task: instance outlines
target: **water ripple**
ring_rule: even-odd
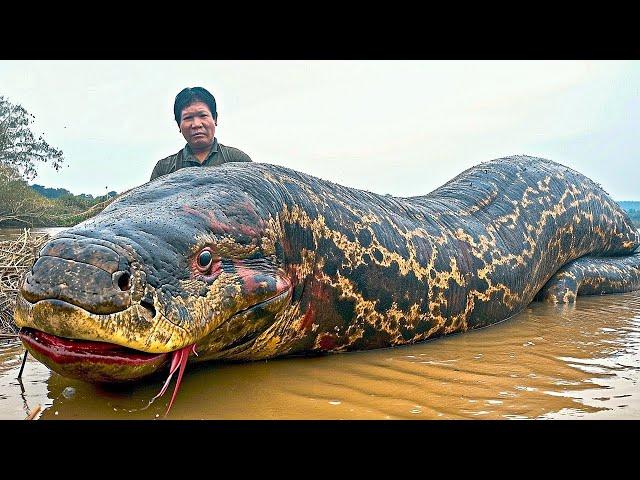
[[[189,367],[170,418],[270,418],[419,419],[640,418],[640,291],[629,294],[580,298],[574,306],[561,306],[533,303],[519,315],[498,325],[405,347],[310,358],[297,358],[239,364],[208,364]],[[38,404],[43,406],[42,418],[100,418],[109,419],[158,418],[167,405],[159,402],[146,410],[140,410],[158,390],[160,384],[153,380],[126,388],[105,388],[63,378],[32,359],[27,362],[22,383],[16,380],[23,352],[20,344],[0,345],[0,418],[24,418],[26,410]]]

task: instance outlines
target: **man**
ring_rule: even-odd
[[[245,153],[238,149],[219,144],[215,136],[215,129],[217,125],[217,113],[215,97],[203,87],[184,88],[176,97],[174,104],[174,116],[181,132],[187,143],[185,147],[177,153],[160,160],[156,164],[151,175],[151,180],[186,167],[197,166],[207,167],[220,165],[227,162],[252,162],[251,158]]]

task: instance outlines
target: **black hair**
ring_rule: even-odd
[[[186,87],[176,95],[174,103],[174,114],[176,122],[180,126],[182,110],[195,102],[203,102],[208,106],[214,119],[217,120],[217,116],[216,101],[213,95],[203,87]]]

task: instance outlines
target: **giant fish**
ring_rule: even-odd
[[[485,162],[469,169],[427,195],[402,198],[349,188],[280,166],[260,163],[230,163],[214,168],[186,168],[144,184],[123,195],[96,216],[58,234],[44,245],[19,292],[15,317],[22,342],[35,357],[60,374],[95,382],[133,381],[159,371],[171,372],[161,393],[179,368],[178,385],[188,361],[265,359],[284,355],[305,355],[392,347],[495,324],[515,315],[536,299],[562,303],[574,302],[577,295],[625,292],[640,289],[640,236],[625,212],[594,182],[574,170],[548,160],[527,156],[513,156]]]

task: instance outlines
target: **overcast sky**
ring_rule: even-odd
[[[215,135],[221,143],[242,149],[256,161],[283,165],[348,186],[400,196],[424,195],[476,163],[513,154],[526,154],[548,158],[574,168],[601,184],[616,200],[640,200],[640,61],[0,61],[0,94],[35,116],[33,130],[65,153],[65,167],[59,173],[47,166],[40,167],[34,183],[97,195],[113,190],[120,192],[147,181],[157,160],[177,152],[185,143],[174,120],[172,111],[175,94],[186,86],[202,86],[212,91],[218,103],[219,125]]]

